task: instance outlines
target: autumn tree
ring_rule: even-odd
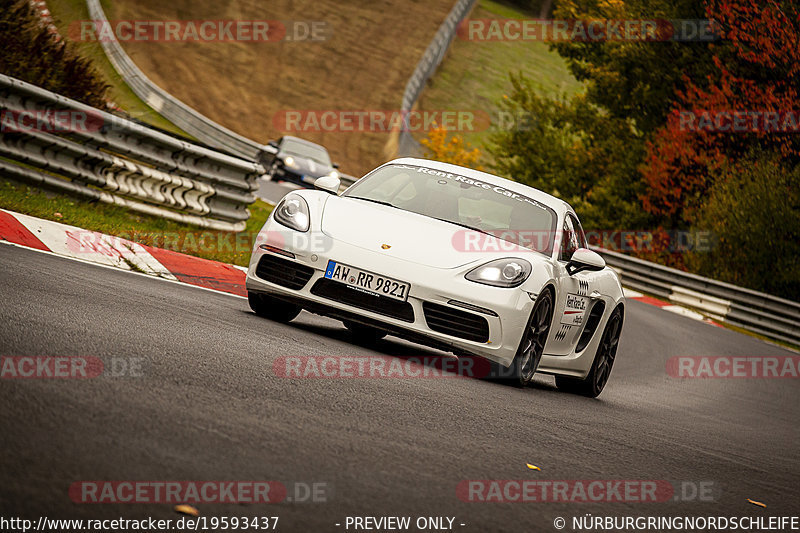
[[[476,148],[472,148],[460,135],[454,134],[448,138],[448,132],[445,127],[436,125],[428,134],[427,138],[421,140],[421,144],[426,148],[426,156],[439,161],[454,164],[471,168],[478,170],[483,170],[478,162],[480,158],[480,150]]]
[[[659,129],[649,146],[644,172],[648,190],[642,199],[645,209],[657,216],[668,217],[675,224],[691,223],[706,200],[706,195],[723,167],[728,166],[755,148],[780,154],[789,169],[800,162],[799,116],[795,116],[800,86],[800,12],[794,2],[711,0],[707,3],[706,16],[716,21],[720,37],[726,45],[714,48],[713,67],[702,79],[685,79],[686,88],[680,91],[665,125]]]
[[[590,103],[586,95],[579,95],[570,100],[548,98],[539,95],[530,81],[520,76],[511,76],[512,90],[508,98],[501,102],[502,108],[516,119],[511,127],[499,130],[491,136],[490,152],[494,159],[494,170],[500,174],[564,199],[572,204],[580,215],[585,227],[594,229],[629,228],[640,228],[648,224],[647,215],[641,210],[638,196],[643,193],[635,171],[644,156],[644,146],[629,120],[612,117]]]
[[[101,108],[105,106],[108,87],[90,60],[80,54],[75,43],[55,40],[50,32],[42,24],[38,13],[27,0],[0,0],[0,73],[17,78],[92,106]]]
[[[564,0],[557,3],[553,18],[568,20],[662,20],[656,39],[608,39],[555,42],[551,45],[565,59],[572,74],[585,85],[585,93],[570,99],[540,95],[528,82],[512,78],[513,91],[507,101],[500,103],[514,112],[533,117],[530,127],[501,130],[493,138],[490,150],[496,162],[495,171],[557,195],[573,204],[587,226],[599,229],[641,229],[660,225],[659,218],[642,209],[641,199],[646,187],[641,170],[648,142],[666,119],[678,91],[682,89],[687,73],[694,75],[707,71],[711,64],[709,41],[683,42],[671,39],[669,33],[664,33],[664,19],[700,19],[704,15],[702,5],[694,0],[667,1],[663,0]]]

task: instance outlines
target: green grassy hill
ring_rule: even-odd
[[[544,42],[532,41],[471,41],[456,37],[439,69],[420,98],[419,110],[479,110],[488,114],[493,123],[493,127],[497,127],[500,107],[498,103],[511,89],[509,72],[521,72],[547,95],[574,95],[582,90],[582,85],[571,75],[563,59]],[[538,18],[538,14],[525,12],[516,7],[491,0],[480,0],[469,18],[474,19],[490,19],[507,18],[511,19]],[[462,133],[463,138],[474,147],[481,148],[483,164],[491,163],[484,147],[492,129],[478,131]],[[425,134],[415,133],[415,139],[423,138]]]
[[[109,20],[241,20],[322,21],[325,25],[327,38],[320,42],[287,42],[273,43],[127,42],[122,44],[139,67],[156,83],[202,113],[236,132],[263,143],[284,133],[273,124],[274,115],[287,110],[398,110],[405,85],[420,57],[455,0],[431,0],[424,2],[386,0],[354,4],[325,1],[279,1],[239,0],[231,3],[212,0],[120,0],[113,2],[102,1]],[[421,110],[477,110],[487,113],[495,125],[498,121],[498,103],[509,90],[508,72],[522,71],[547,94],[574,94],[582,87],[569,73],[563,60],[543,42],[476,42],[455,38],[445,60],[418,102]],[[390,134],[384,133],[305,131],[296,134],[325,145],[345,172],[362,174],[387,158],[384,149]],[[98,43],[80,43],[82,53],[93,59],[112,88],[111,98],[130,114],[160,127],[177,130],[134,95],[114,71]],[[69,23],[89,18],[84,0],[47,0],[63,36],[68,34]],[[480,0],[470,18],[534,18],[539,16],[493,0]],[[466,133],[467,142],[482,148],[491,130]],[[489,161],[483,149],[484,164]]]

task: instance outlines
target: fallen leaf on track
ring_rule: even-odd
[[[174,506],[174,511],[180,513],[196,517],[200,514],[197,509],[189,505],[182,504]]]
[[[749,499],[747,499],[748,502],[755,505],[760,507],[764,508],[768,507],[764,503],[756,501]]]
[[[541,471],[541,469],[537,466],[533,465],[529,463],[526,463],[526,465],[529,469]]]

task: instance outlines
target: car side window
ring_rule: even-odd
[[[577,248],[586,247],[585,237],[578,221],[569,213],[565,218],[561,247],[561,253],[560,260],[568,262]]]
[[[584,248],[588,248],[588,244],[585,235],[584,231],[581,224],[578,219],[571,215],[567,217],[573,221],[573,227],[575,231],[578,241],[579,247]]]

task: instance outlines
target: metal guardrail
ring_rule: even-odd
[[[270,147],[256,142],[236,133],[213,121],[195,110],[160,87],[147,77],[135,64],[115,39],[100,39],[103,50],[114,68],[137,96],[165,118],[205,144],[225,151],[248,160],[257,161],[260,153],[270,151]],[[97,26],[109,23],[99,0],[86,0],[90,17]],[[340,178],[344,186],[352,185],[358,178],[342,173]],[[108,36],[115,32],[106,32]]]
[[[247,205],[255,201],[256,178],[265,171],[258,164],[201,146],[150,128],[140,123],[113,115],[16,79],[0,74],[0,111],[3,115],[0,131],[0,169],[5,176],[70,192],[108,203],[118,204],[137,211],[203,227],[229,231],[242,231],[249,216]]]
[[[240,135],[211,120],[168,93],[153,82],[139,69],[115,39],[100,39],[101,44],[109,60],[115,69],[137,96],[155,110],[184,131],[206,144],[254,162],[264,146]],[[90,17],[96,25],[109,24],[99,0],[86,0]],[[113,36],[113,31],[107,33]]]
[[[458,0],[438,30],[432,41],[423,54],[405,88],[402,101],[401,112],[405,117],[410,112],[421,94],[428,79],[433,75],[440,64],[456,33],[458,25],[472,9],[477,0]],[[398,144],[398,156],[402,157],[409,156],[420,156],[422,151],[420,146],[407,129],[400,132]]]
[[[800,345],[800,303],[656,264],[609,250],[594,249],[606,259],[607,264],[619,272],[624,286],[694,309],[712,318],[777,340]]]
[[[358,178],[354,176],[342,173],[340,173],[340,179],[342,187],[346,188],[354,183],[360,178]]]

